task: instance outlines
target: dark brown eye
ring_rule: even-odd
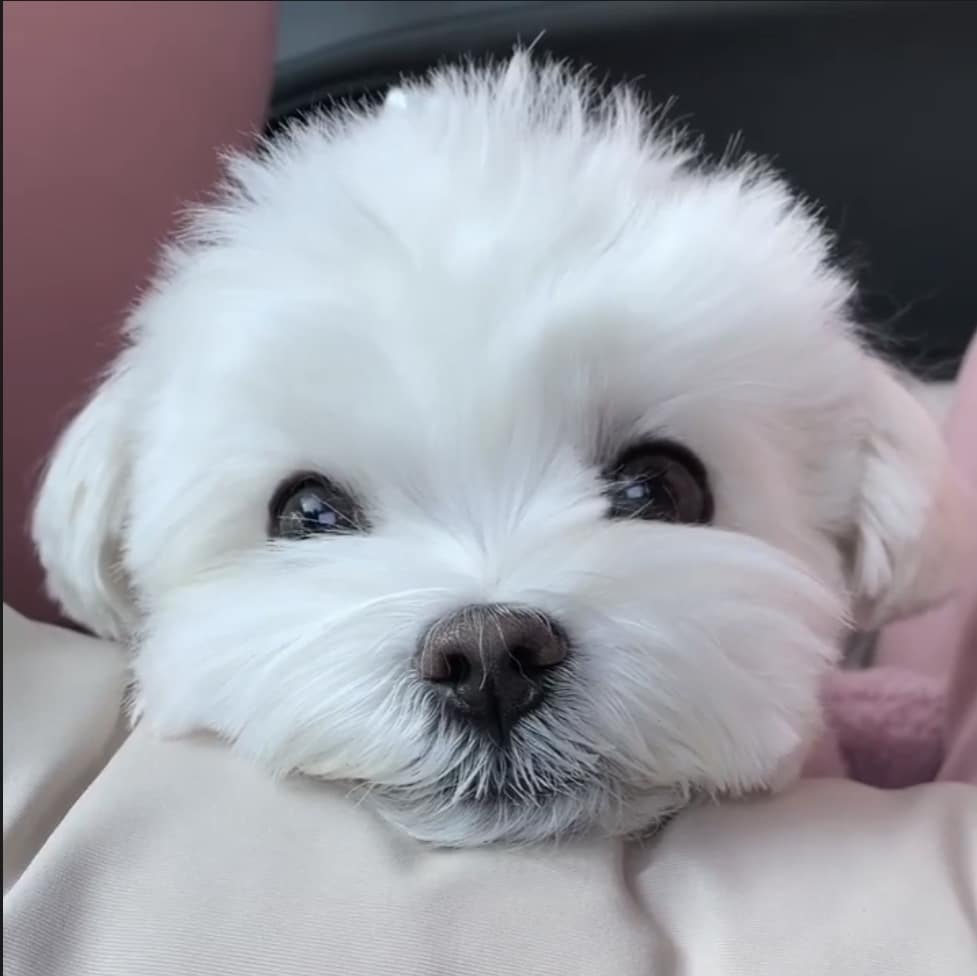
[[[364,531],[367,526],[363,513],[350,493],[324,477],[314,474],[303,474],[290,479],[280,486],[271,500],[269,536],[287,539],[302,539],[316,534]]]
[[[691,451],[673,442],[661,440],[645,442],[630,448],[605,474],[611,517],[666,521],[676,523],[698,524],[709,523],[713,514],[713,503],[706,470],[702,463]]]

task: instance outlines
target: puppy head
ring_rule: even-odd
[[[447,72],[407,89],[378,114],[311,122],[256,158],[235,161],[225,202],[201,214],[133,319],[129,349],[57,447],[40,495],[33,529],[53,592],[73,616],[103,634],[132,637],[141,714],[163,735],[210,728],[277,773],[295,770],[362,784],[385,815],[418,836],[450,845],[530,839],[573,829],[640,830],[696,794],[737,794],[774,784],[793,769],[817,722],[818,685],[850,605],[871,622],[939,595],[927,550],[953,538],[940,516],[950,505],[939,438],[895,381],[857,345],[844,315],[850,284],[831,267],[819,227],[776,179],[754,167],[706,170],[653,128],[626,94],[595,105],[580,81],[519,56],[499,72]],[[923,542],[928,525],[945,537]]]

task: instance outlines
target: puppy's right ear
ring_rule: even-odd
[[[122,564],[122,540],[128,492],[132,379],[124,367],[111,375],[59,438],[44,474],[33,515],[32,535],[46,578],[47,590],[69,616],[101,637],[123,640],[132,632],[135,614]]]
[[[863,630],[871,631],[888,622],[937,606],[960,587],[977,546],[977,499],[952,463],[942,436],[927,411],[895,375],[874,360],[867,360],[864,389],[868,418],[855,538],[852,584],[857,622]]]

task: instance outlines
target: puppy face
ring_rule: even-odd
[[[309,124],[258,159],[236,161],[226,201],[202,214],[133,318],[130,347],[57,448],[36,509],[35,534],[53,591],[72,615],[102,633],[132,638],[139,713],[162,735],[210,728],[278,774],[296,770],[363,786],[380,812],[418,837],[452,845],[530,839],[572,830],[632,832],[699,794],[733,794],[774,785],[793,771],[817,723],[818,685],[851,604],[867,620],[943,592],[920,540],[949,511],[940,443],[903,391],[854,341],[844,313],[850,284],[830,267],[820,230],[775,179],[755,170],[705,171],[653,131],[626,95],[593,112],[582,85],[553,68],[535,70],[521,54],[501,71],[442,74],[401,94],[377,114]]]

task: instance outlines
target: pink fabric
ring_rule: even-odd
[[[53,440],[116,347],[121,319],[146,279],[158,246],[179,207],[204,193],[217,175],[217,148],[247,143],[261,126],[272,77],[278,5],[261,2],[7,2],[3,4],[3,568],[5,602],[38,619],[56,620],[56,613],[42,595],[41,578],[25,529],[38,472]]]
[[[962,636],[960,651],[948,697],[948,741],[945,760],[938,778],[942,780],[965,782],[977,785],[977,600],[975,600]]]
[[[977,782],[977,560],[973,564],[963,575],[964,586],[956,598],[936,610],[890,627],[880,640],[879,661],[884,665],[908,668],[920,673],[938,675],[946,688],[947,725],[945,758],[938,778]],[[947,420],[946,436],[957,467],[977,491],[977,340],[973,340],[958,377],[956,397]]]
[[[948,689],[947,708],[947,745],[946,756],[939,779],[977,783],[977,556],[974,564],[964,575],[967,586],[957,601],[943,610],[945,617],[937,617],[934,640],[941,639],[940,627],[946,627],[946,637],[957,648]],[[958,397],[948,425],[948,438],[959,465],[971,485],[977,492],[977,339],[973,339],[960,375]],[[889,637],[893,644],[913,637],[895,629]]]
[[[945,711],[944,689],[941,681],[903,669],[883,666],[860,672],[839,673],[828,684],[825,695],[827,711],[836,737],[845,775],[865,784],[882,788],[902,788],[932,781],[939,771],[944,753]]]
[[[956,650],[949,683],[947,702],[947,745],[946,756],[939,779],[977,783],[977,554],[974,563],[964,575],[965,588],[958,599],[935,618],[933,640],[947,639]],[[947,435],[958,464],[971,486],[977,491],[977,337],[972,342],[960,374],[958,396],[948,424]],[[921,636],[895,628],[888,638],[893,649],[901,641],[909,641]]]

